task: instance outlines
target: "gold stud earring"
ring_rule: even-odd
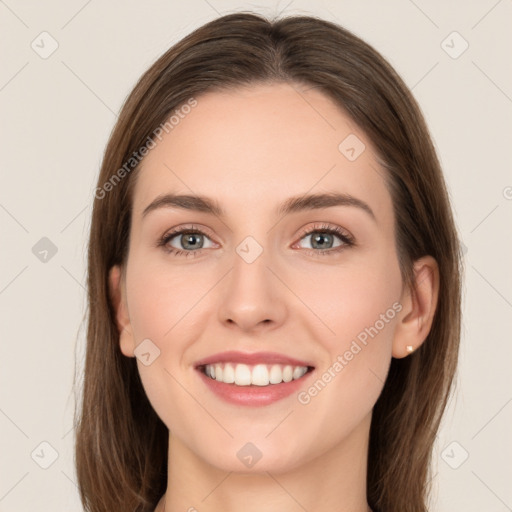
[[[412,345],[408,345],[406,346],[406,350],[408,353],[412,353],[414,349]]]

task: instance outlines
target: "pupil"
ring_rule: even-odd
[[[200,248],[203,246],[201,239],[198,243],[197,241],[199,236],[202,236],[198,234],[186,234],[188,235],[184,235],[184,241],[186,241],[182,244],[185,248],[189,249]]]
[[[326,238],[329,241],[332,237],[333,236],[327,233],[317,235],[313,236],[313,246],[314,248],[317,243],[321,243],[320,244],[319,248],[325,248],[326,244],[324,242]]]

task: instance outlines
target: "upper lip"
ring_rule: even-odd
[[[250,365],[261,364],[279,364],[296,366],[313,367],[311,363],[281,354],[272,352],[258,352],[250,353],[235,351],[224,351],[226,352],[217,353],[196,362],[194,366],[199,367],[211,364],[232,362],[235,363],[241,363]]]

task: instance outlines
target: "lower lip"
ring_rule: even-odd
[[[222,399],[227,402],[238,405],[253,406],[262,406],[269,405],[287,397],[294,393],[298,392],[305,382],[315,370],[310,371],[299,379],[288,382],[283,382],[279,384],[270,384],[266,386],[258,386],[254,385],[246,386],[238,386],[234,384],[227,384],[216,380],[204,374],[201,370],[197,370],[203,380],[210,390]]]

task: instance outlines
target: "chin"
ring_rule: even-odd
[[[269,472],[273,474],[285,473],[293,470],[303,464],[307,454],[301,454],[300,450],[287,447],[284,450],[282,444],[274,443],[264,439],[252,441],[247,440],[242,442],[233,440],[227,445],[223,447],[219,447],[214,453],[210,451],[206,453],[197,453],[198,456],[202,458],[209,464],[223,471],[244,474],[265,474]]]

